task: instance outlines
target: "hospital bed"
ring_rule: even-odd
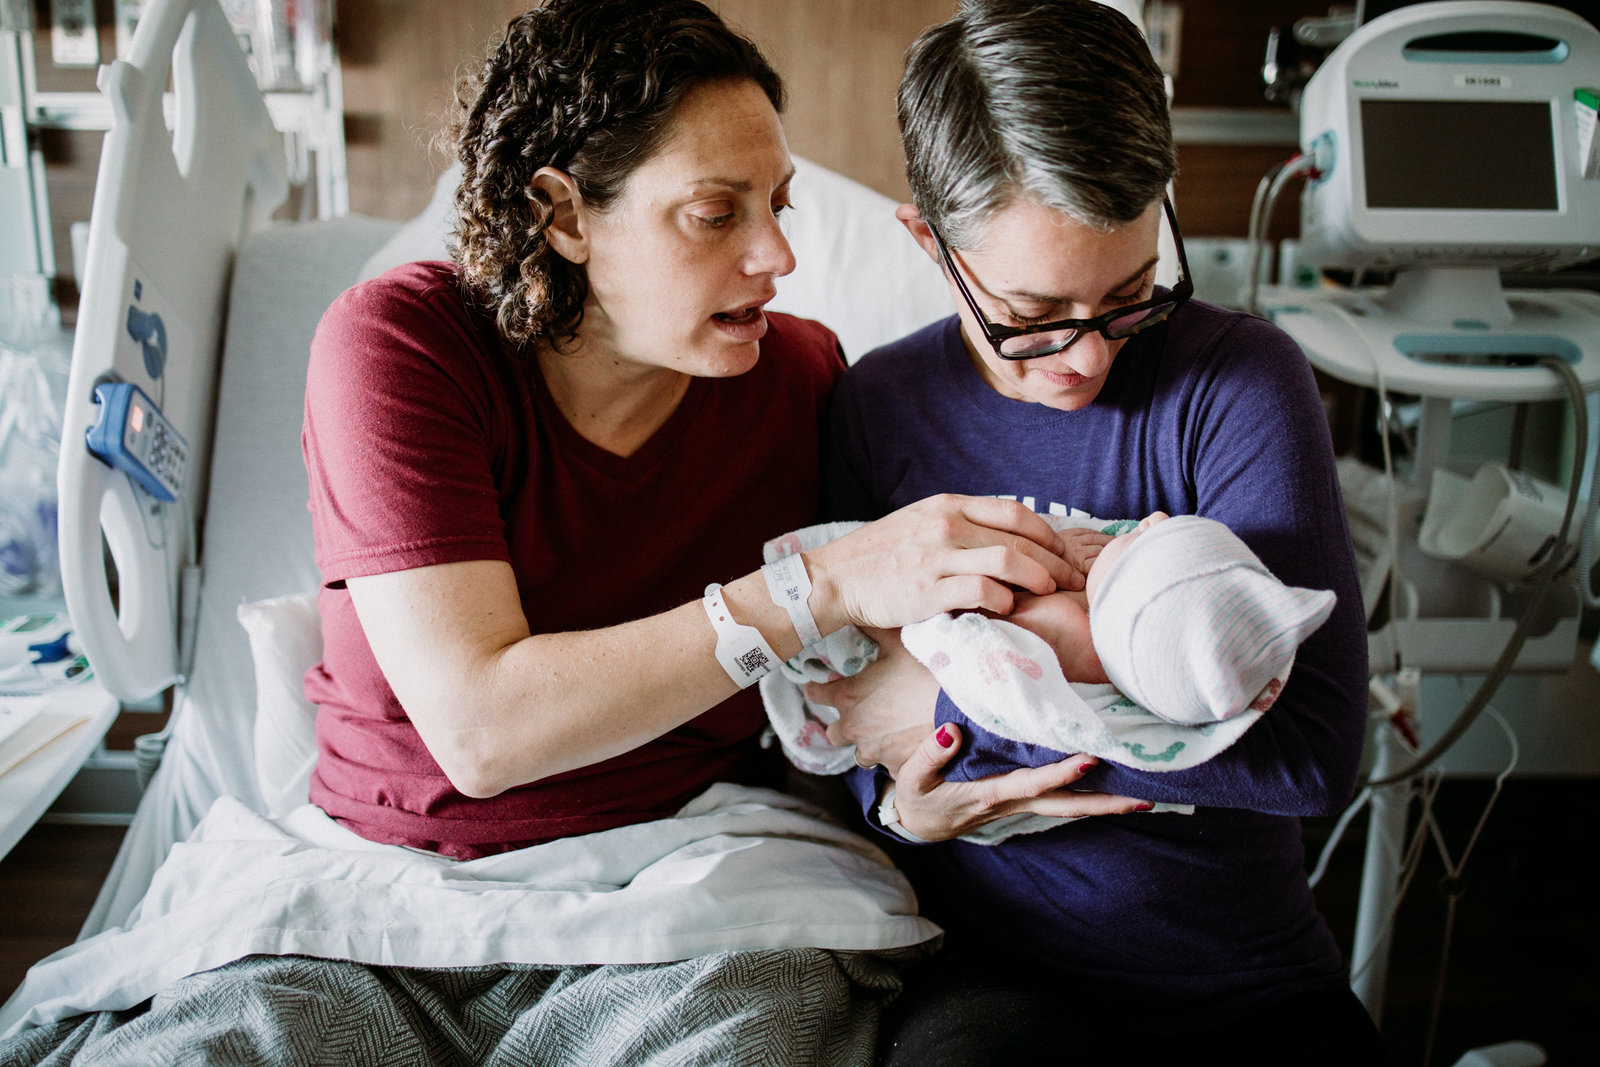
[[[89,934],[122,923],[172,842],[183,839],[217,797],[228,792],[263,812],[278,813],[302,800],[314,742],[299,679],[321,654],[311,593],[318,587],[299,438],[308,343],[323,311],[342,290],[407,260],[445,258],[456,168],[441,175],[429,204],[409,222],[352,217],[274,226],[268,216],[286,193],[280,144],[223,20],[210,0],[152,4],[129,62],[112,64],[105,79],[119,119],[107,140],[95,205],[64,440],[78,440],[100,415],[92,383],[109,373],[142,387],[188,439],[191,493],[163,509],[161,538],[150,538],[139,504],[149,500],[85,450],[70,452],[61,476],[63,526],[70,529],[69,608],[106,688],[125,701],[141,701],[176,683],[171,731],[126,844],[83,932]],[[949,312],[941,276],[895,221],[889,199],[808,161],[797,159],[796,198],[805,208],[785,216],[800,268],[780,282],[776,309],[827,320],[852,358]],[[157,378],[128,324],[134,309],[162,319],[166,334],[165,369]],[[161,120],[159,87],[173,53],[179,125],[169,136]],[[98,548],[101,527],[116,562],[122,603],[113,608]]]
[[[174,893],[195,895],[215,868],[239,863],[230,849],[278,832],[263,820],[303,805],[316,742],[300,679],[321,653],[307,481],[299,448],[308,347],[321,314],[342,290],[403,261],[444,257],[455,173],[443,174],[426,209],[406,223],[356,217],[274,225],[270,216],[287,195],[283,148],[217,0],[157,0],[144,8],[130,56],[101,71],[113,113],[97,183],[64,427],[60,483],[64,597],[101,685],[121,701],[144,701],[172,687],[169,727],[139,742],[141,766],[152,773],[131,826],[72,955],[48,983],[31,977],[0,1013],[0,1033],[18,1024],[143,999],[149,978],[192,945],[222,944],[220,960],[251,952],[332,956],[409,966],[635,961],[612,946],[626,930],[638,946],[662,936],[633,916],[631,872],[595,873],[658,852],[669,868],[676,853],[624,834],[614,856],[582,857],[575,872],[489,870],[482,879],[498,889],[556,878],[526,909],[545,916],[570,905],[574,884],[606,883],[598,911],[563,944],[521,925],[461,934],[459,949],[424,957],[403,946],[403,917],[354,915],[330,943],[263,942],[270,919],[237,931],[219,904],[208,928],[180,928],[164,909]],[[681,913],[647,956],[669,961],[726,949],[829,944],[852,957],[847,984],[870,993],[876,979],[853,970],[874,952],[925,943],[937,930],[916,914],[909,888],[875,847],[773,797],[724,794],[706,800],[707,833],[770,837],[772,874],[729,873],[749,907],[730,927],[689,933]],[[829,321],[852,357],[949,312],[942,277],[899,226],[887,197],[799,159],[789,234],[803,268],[781,282],[775,308]],[[406,905],[420,929],[459,909],[461,882],[448,872],[371,868],[343,889],[349,899],[389,897],[408,879],[423,879]],[[143,976],[109,976],[97,946],[136,919],[152,934]],[[818,868],[800,852],[836,834],[822,865],[837,864],[839,891],[821,889],[813,902],[788,900],[782,873],[800,885]],[[265,851],[380,861],[356,841],[319,839],[316,830],[294,841],[273,837]],[[220,840],[219,852],[184,869],[188,839]],[[799,926],[830,926],[829,908],[858,928],[840,937]],[[788,913],[801,924],[771,941],[772,915]],[[163,95],[170,95],[174,129],[163,119]]]

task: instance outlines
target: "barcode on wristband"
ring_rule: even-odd
[[[718,662],[734,683],[742,688],[747,687],[777,666],[776,656],[757,628],[740,624],[733,619],[722,596],[722,586],[713,583],[707,586],[702,606],[717,636],[717,644],[714,653]]]
[[[746,676],[760,676],[772,669],[772,665],[762,650],[758,648],[752,648],[735,657],[736,663]]]

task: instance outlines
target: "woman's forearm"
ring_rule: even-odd
[[[455,787],[469,796],[487,796],[627,752],[685,723],[734,693],[737,687],[715,657],[716,636],[699,601],[655,616],[593,631],[530,635],[507,566],[494,562],[472,562],[350,580],[352,598],[381,670],[436,761]],[[724,586],[728,608],[738,623],[755,626],[779,658],[793,655],[801,648],[785,610],[772,603],[758,572]]]

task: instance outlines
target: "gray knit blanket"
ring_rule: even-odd
[[[788,949],[714,954],[675,963],[549,967],[519,965],[432,969],[376,966],[295,956],[252,956],[184,978],[134,1010],[94,1012],[24,1031],[0,1044],[0,1065],[138,1065],[292,1065],[296,1067],[586,1065],[842,1065],[870,1063],[880,1007],[899,990],[898,963],[922,951],[862,952]]]

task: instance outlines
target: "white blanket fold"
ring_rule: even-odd
[[[372,964],[440,968],[500,963],[548,965],[669,962],[714,952],[805,947],[844,950],[882,950],[919,944],[939,935],[938,927],[917,915],[914,892],[881,851],[798,799],[773,791],[718,784],[671,818],[568,839],[468,862],[363,840],[308,805],[272,822],[228,796],[218,801],[189,840],[174,848],[128,925],[68,947],[36,965],[0,1014],[0,1035],[85,1012],[133,1007],[179,978],[253,954],[297,954]]]

